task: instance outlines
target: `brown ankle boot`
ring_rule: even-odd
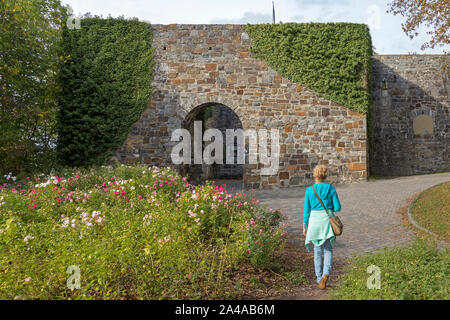
[[[318,285],[319,289],[324,290],[326,288],[326,284],[328,279],[328,275],[327,274],[323,276],[319,284]]]

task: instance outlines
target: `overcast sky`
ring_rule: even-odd
[[[270,23],[272,19],[272,0],[62,0],[63,3],[68,4],[72,7],[75,15],[87,13],[106,16],[116,16],[134,17],[156,24],[167,24],[176,23],[180,24],[251,23]],[[412,41],[406,36],[401,28],[403,17],[386,13],[390,0],[275,0],[276,22],[346,22],[367,23],[370,28],[376,52],[382,54],[433,53],[442,53],[443,47],[425,51],[420,50],[421,44],[428,40],[425,29],[421,30],[421,35]],[[448,45],[445,50],[450,50]]]

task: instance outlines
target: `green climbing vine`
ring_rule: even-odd
[[[264,60],[274,69],[290,80],[310,89],[330,100],[358,112],[365,114],[369,113],[371,102],[371,58],[373,51],[370,33],[368,28],[365,24],[343,23],[287,23],[283,24],[268,24],[248,25],[246,30],[251,39],[252,52],[256,57]]]

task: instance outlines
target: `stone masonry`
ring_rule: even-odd
[[[437,55],[379,55],[374,57],[373,68],[373,130],[374,144],[372,168],[374,174],[385,175],[406,175],[446,171],[450,169],[450,151],[449,147],[450,135],[450,101],[449,97],[450,91],[449,77],[442,67],[445,56]]]
[[[153,25],[154,34],[155,64],[154,92],[149,105],[116,155],[123,163],[142,161],[150,165],[172,166],[170,155],[171,149],[177,143],[170,141],[173,130],[181,128],[187,115],[206,105],[221,104],[231,108],[240,119],[243,129],[278,129],[280,133],[280,164],[278,174],[271,176],[260,176],[261,165],[244,165],[243,181],[246,188],[264,189],[306,185],[312,183],[312,168],[319,163],[329,165],[331,183],[345,183],[367,179],[367,128],[365,116],[321,97],[310,90],[288,80],[272,69],[263,61],[252,57],[249,51],[251,43],[243,25]]]

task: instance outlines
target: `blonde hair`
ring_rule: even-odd
[[[324,165],[318,165],[314,168],[313,173],[314,177],[319,180],[322,181],[326,180],[327,176],[328,176],[327,167]]]

